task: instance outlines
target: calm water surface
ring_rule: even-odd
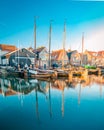
[[[104,130],[104,81],[103,77],[90,76],[90,77],[81,78],[65,79],[60,79],[51,81],[31,80],[33,79],[27,80],[16,78],[1,78],[0,81],[0,130],[40,130],[44,129],[45,130],[57,129],[64,130],[62,129],[79,130],[84,130],[82,129],[91,130]]]

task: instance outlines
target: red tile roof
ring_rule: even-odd
[[[98,54],[100,56],[104,56],[104,51],[99,51]]]
[[[61,50],[52,51],[52,52],[51,56],[54,57],[55,60],[61,60],[63,56],[63,49],[59,49]]]
[[[85,53],[86,54],[87,53],[92,56],[97,56],[98,52],[90,51],[86,50]]]
[[[17,49],[17,47],[12,45],[0,44],[0,49],[3,51],[7,51],[11,52]]]
[[[5,97],[6,96],[16,95],[17,93],[13,91],[8,91],[5,93]]]

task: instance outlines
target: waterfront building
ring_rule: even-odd
[[[36,55],[36,63],[38,67],[43,68],[47,68],[49,65],[49,53],[47,49],[48,48],[41,46],[43,47],[38,47],[34,52]]]
[[[0,44],[0,64],[2,64],[1,61],[1,57],[6,54],[11,52],[17,50],[16,46],[12,45]]]
[[[20,65],[20,68],[22,68],[26,66],[26,65],[29,66],[34,64],[34,62],[35,54],[32,52],[31,52],[24,48],[20,49],[10,52],[6,54],[1,57],[2,63],[2,65],[16,66]]]
[[[71,65],[74,65],[79,66],[81,63],[81,57],[80,52],[79,54],[77,50],[73,50],[75,51],[71,51],[67,53],[69,62]]]
[[[58,50],[52,51],[51,57],[51,61],[52,65],[58,64],[56,65],[61,66],[62,66],[63,56],[63,49]],[[64,57],[64,65],[68,63],[69,62],[68,59],[67,52],[65,50]]]

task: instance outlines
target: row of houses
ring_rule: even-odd
[[[22,69],[25,65],[30,66],[30,65],[34,66],[34,64],[39,67],[44,68],[50,67],[49,66],[49,53],[47,48],[45,47],[40,47],[35,50],[32,48],[31,47],[26,49],[27,48],[23,48],[19,49],[15,46],[12,45],[0,44],[0,65],[4,65],[15,66],[21,65],[20,66]],[[100,65],[104,66],[104,51],[94,52],[86,50],[83,54],[83,55],[76,50],[70,51],[72,50],[64,51],[62,50],[64,49],[59,49],[61,50],[56,50],[51,52],[51,65],[54,66],[62,66],[63,56],[63,52],[64,54],[64,65],[69,65],[67,64],[74,65],[79,65],[83,64],[84,65],[88,64],[93,65]]]

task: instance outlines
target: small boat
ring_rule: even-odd
[[[96,68],[95,70],[91,69],[89,70],[88,71],[88,75],[98,75],[99,73],[99,72]]]
[[[60,77],[68,77],[68,72],[63,70],[57,70],[57,76]]]
[[[87,69],[96,69],[96,66],[85,65],[84,67]]]
[[[34,78],[51,78],[51,75],[47,73],[38,73],[36,74],[31,74],[31,77]]]
[[[33,71],[33,69],[29,69],[27,72],[30,78],[31,77],[34,78],[32,77],[39,78],[52,78],[57,76],[57,73],[55,71],[51,70],[43,70],[35,68]]]

